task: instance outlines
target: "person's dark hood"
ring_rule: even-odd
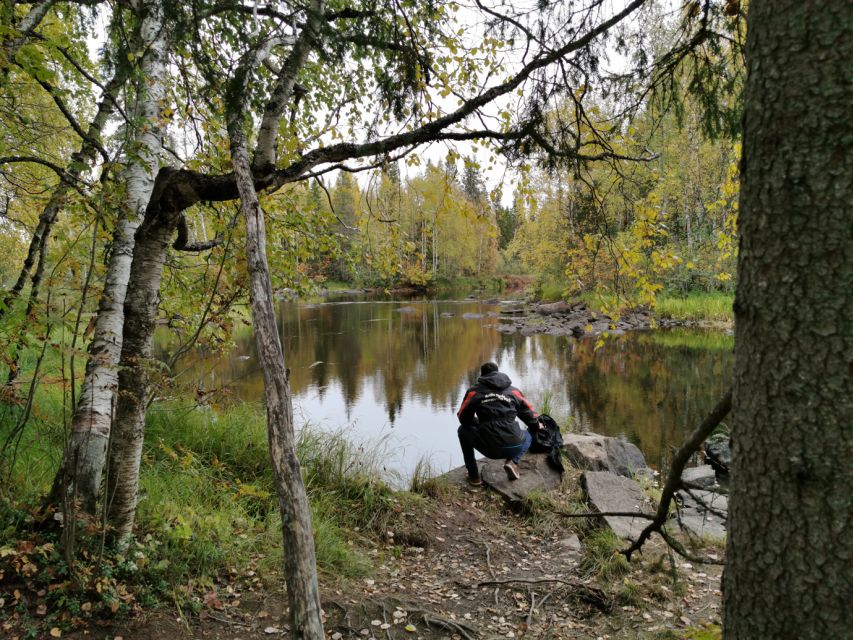
[[[506,374],[496,371],[480,377],[478,379],[478,383],[496,390],[503,390],[512,385],[510,378]]]

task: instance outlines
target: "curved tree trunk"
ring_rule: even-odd
[[[276,483],[283,531],[284,559],[291,627],[294,639],[320,640],[324,638],[310,510],[295,446],[291,392],[273,306],[273,295],[266,254],[265,222],[253,181],[250,163],[239,121],[230,123],[232,159],[241,200],[241,211],[247,222],[247,254],[249,268],[252,317],[259,358],[264,378],[269,447]]]
[[[118,377],[118,389],[107,485],[108,514],[113,536],[121,548],[132,535],[138,494],[139,476],[144,436],[145,417],[151,384],[152,366],[157,366],[151,360],[152,340],[155,327],[161,278],[171,238],[174,234],[180,213],[169,214],[149,210],[137,232],[133,259],[124,308],[123,340]]]
[[[735,376],[733,406],[734,453],[724,594],[724,636],[731,640],[794,638],[801,640],[849,637],[853,622],[853,571],[851,464],[853,454],[853,151],[851,60],[853,56],[853,4],[846,0],[813,3],[800,0],[751,0],[749,9],[748,58],[741,185],[739,277],[735,308]]]
[[[117,368],[122,342],[123,311],[134,245],[134,235],[142,219],[151,195],[159,163],[163,122],[160,112],[166,103],[166,53],[167,39],[163,21],[163,7],[160,0],[139,3],[137,9],[142,17],[140,33],[141,49],[146,51],[140,66],[134,115],[136,131],[132,145],[134,155],[128,159],[122,180],[126,188],[124,203],[114,235],[109,263],[92,342],[89,347],[87,366],[79,401],[72,422],[72,433],[64,453],[61,467],[54,484],[54,497],[63,502],[63,495],[78,500],[82,508],[89,513],[94,511],[100,487],[111,423],[111,412],[118,374]]]

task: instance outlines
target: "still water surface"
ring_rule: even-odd
[[[419,459],[427,457],[437,472],[463,464],[457,440],[455,414],[466,388],[475,382],[481,362],[494,359],[539,410],[547,400],[551,414],[574,431],[587,430],[610,435],[623,435],[639,446],[652,466],[661,467],[684,435],[700,421],[730,384],[733,339],[720,332],[691,330],[643,331],[610,338],[596,351],[596,340],[542,335],[528,336],[502,334],[494,328],[506,306],[468,301],[346,301],[317,304],[281,303],[279,324],[291,377],[297,424],[307,422],[328,430],[346,429],[350,439],[372,449],[381,448],[389,476],[408,477]],[[263,384],[251,334],[240,339],[227,357],[196,353],[183,362],[206,390],[227,389],[234,399],[262,402]]]

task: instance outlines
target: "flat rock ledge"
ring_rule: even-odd
[[[560,474],[548,462],[548,454],[534,453],[528,453],[522,459],[519,465],[521,477],[517,480],[509,480],[503,468],[504,460],[478,459],[478,464],[484,485],[498,493],[511,503],[515,503],[525,500],[532,492],[545,492],[554,490],[560,487],[562,480]],[[464,487],[470,487],[466,480],[467,472],[463,465],[448,472],[439,477],[454,485]]]
[[[581,478],[581,485],[592,510],[603,513],[620,512],[654,515],[654,506],[650,498],[645,495],[639,484],[635,480],[606,471],[586,471]],[[624,516],[603,516],[602,520],[618,537],[632,541],[636,539],[649,522],[648,518]]]
[[[728,509],[727,496],[716,491],[700,490],[680,490],[676,496],[679,503],[678,523],[689,533],[700,538],[720,540],[726,537],[726,524]]]

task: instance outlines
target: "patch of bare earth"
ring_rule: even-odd
[[[680,638],[688,629],[719,622],[721,567],[713,565],[694,565],[671,554],[661,542],[653,540],[623,574],[603,580],[593,569],[582,570],[582,554],[571,537],[574,521],[545,533],[530,524],[530,519],[508,510],[500,499],[483,488],[448,488],[430,502],[427,511],[408,515],[402,527],[376,542],[370,553],[375,562],[374,576],[339,585],[333,578],[322,579],[326,635],[333,640],[348,638],[387,640],[403,639],[548,638],[608,639]],[[222,579],[200,614],[186,616],[175,610],[160,610],[123,623],[66,635],[71,638],[200,638],[239,640],[289,637],[281,576],[250,575],[231,581]],[[705,549],[705,555],[722,554],[721,549]],[[581,526],[581,543],[591,528]]]

